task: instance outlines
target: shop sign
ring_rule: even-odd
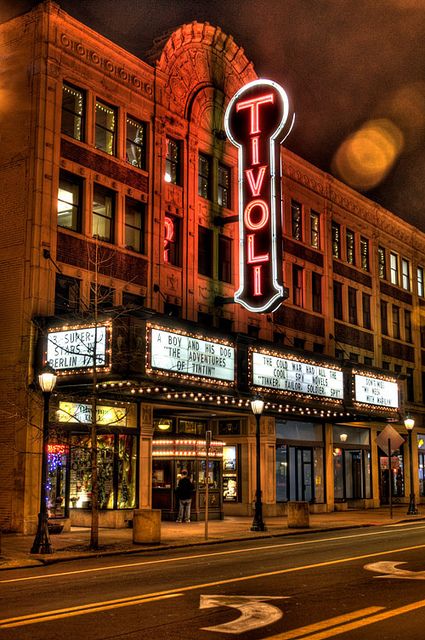
[[[106,356],[107,326],[101,325],[97,327],[73,328],[56,331],[49,331],[47,339],[47,361],[57,372],[69,370],[87,369],[93,367],[95,346],[96,339],[96,367],[102,367],[107,365]]]
[[[203,340],[189,335],[151,328],[151,337],[150,364],[153,369],[159,369],[181,375],[187,374],[204,378],[233,382],[235,378],[235,351],[234,347],[221,343]]]
[[[280,146],[291,130],[294,119],[286,92],[281,86],[271,80],[259,79],[244,85],[232,98],[225,112],[225,128],[228,138],[238,149],[239,221],[239,276],[240,286],[234,297],[235,301],[250,311],[263,313],[276,310],[287,296],[287,292],[283,285],[282,252],[281,169]]]
[[[63,423],[69,423],[92,424],[92,406],[89,404],[82,404],[71,402],[60,401],[57,413],[57,421]],[[126,426],[127,409],[121,407],[96,405],[96,424],[106,426]]]
[[[343,400],[343,375],[342,371],[306,362],[253,352],[252,357],[252,376],[254,385],[277,390],[326,397],[338,400]]]
[[[355,384],[355,401],[357,402],[379,406],[380,407],[397,409],[399,405],[398,396],[398,386],[397,382],[366,376],[354,374]]]

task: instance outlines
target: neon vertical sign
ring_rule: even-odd
[[[280,145],[292,129],[294,118],[286,92],[276,82],[260,79],[243,86],[231,99],[225,114],[225,131],[230,140],[238,149],[239,229],[239,256],[240,286],[234,297],[235,301],[254,312],[269,312],[275,310],[287,296],[283,284],[282,253],[281,176]]]

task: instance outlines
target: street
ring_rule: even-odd
[[[411,640],[424,640],[423,624],[425,605],[425,523],[410,522],[393,525],[252,540],[128,556],[119,556],[63,563],[37,568],[1,571],[0,576],[0,639],[49,640],[65,637],[99,639],[208,640],[231,637],[253,639],[286,640],[299,638],[313,640],[337,637],[343,640],[395,640],[407,637]]]

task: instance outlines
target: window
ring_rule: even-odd
[[[113,242],[114,238],[114,215],[115,193],[98,184],[94,184],[93,203],[93,217],[92,221],[93,225],[92,236],[108,242]]]
[[[211,199],[211,158],[208,156],[203,154],[199,154],[198,161],[198,194],[202,197],[206,199]]]
[[[164,314],[169,317],[177,318],[181,318],[181,307],[178,305],[171,303],[167,301],[164,301]]]
[[[218,242],[218,279],[221,281],[230,283],[232,280],[232,239],[219,233]]]
[[[132,118],[127,117],[126,126],[126,157],[128,163],[143,170],[146,166],[146,125]]]
[[[352,324],[357,324],[357,290],[351,287],[348,287],[348,308],[349,322]]]
[[[423,298],[424,296],[424,270],[421,266],[417,266],[417,290],[418,296]]]
[[[382,369],[386,370],[390,370],[390,362],[384,361],[382,363]]]
[[[388,303],[385,301],[381,301],[380,305],[381,325],[381,333],[384,335],[388,335]]]
[[[95,123],[95,147],[110,155],[116,155],[116,109],[97,100],[96,104]]]
[[[343,318],[342,290],[342,284],[338,282],[334,281],[333,286],[334,315],[335,319],[342,320]]]
[[[398,258],[397,254],[391,253],[390,254],[390,280],[392,284],[397,285],[399,284],[399,275],[398,262]]]
[[[386,279],[386,252],[384,248],[382,247],[378,247],[378,268],[379,278],[384,279]]]
[[[372,357],[364,356],[364,365],[372,367],[373,365],[373,359]]]
[[[233,322],[230,318],[219,317],[218,320],[218,328],[219,330],[227,333],[231,333],[233,330]]]
[[[415,401],[414,394],[414,373],[412,368],[406,368],[406,379],[407,401],[409,402],[413,402]]]
[[[145,303],[145,297],[143,296],[124,291],[122,295],[122,305],[127,307],[134,308],[140,308],[144,307]]]
[[[61,170],[59,177],[58,202],[58,226],[70,229],[77,232],[81,231],[81,213],[82,191],[82,181],[77,177]]]
[[[341,241],[340,226],[337,222],[332,222],[332,254],[334,258],[341,258]]]
[[[411,314],[410,310],[405,309],[404,312],[405,337],[405,341],[411,343],[413,342],[412,333],[412,327]]]
[[[292,237],[297,240],[302,241],[302,205],[298,202],[292,199],[291,204],[291,221]]]
[[[313,345],[313,351],[314,353],[323,354],[324,352],[324,345],[320,343],[314,342]]]
[[[256,325],[254,325],[248,324],[247,331],[249,336],[253,338],[257,339],[259,338],[260,328]]]
[[[364,293],[362,293],[362,300],[363,322],[363,327],[367,329],[371,329],[371,295]]]
[[[320,215],[318,212],[311,210],[310,215],[310,242],[311,246],[317,249],[320,249]]]
[[[62,107],[61,132],[77,140],[84,141],[84,122],[85,100],[85,95],[81,90],[64,83],[62,90]]]
[[[56,274],[55,293],[55,315],[60,315],[66,313],[78,312],[79,308],[80,290],[80,280],[60,274]]]
[[[322,284],[321,282],[322,278],[320,274],[313,272],[312,275],[312,307],[314,312],[321,313],[322,311]]]
[[[344,355],[345,355],[343,350],[336,348],[335,351],[335,358],[339,360],[344,360]]]
[[[293,275],[293,304],[302,307],[303,305],[303,268],[293,265],[292,273]]]
[[[208,328],[210,329],[214,324],[214,316],[211,314],[199,311],[198,314],[198,324]]]
[[[230,169],[222,164],[218,164],[218,204],[223,207],[227,208],[231,208],[231,204],[230,175]]]
[[[359,362],[359,354],[352,352],[350,352],[349,355],[349,360],[352,362]]]
[[[213,241],[214,235],[212,230],[198,225],[198,273],[205,276],[213,277]]]
[[[299,338],[294,338],[294,348],[299,349],[305,349],[305,339]]]
[[[145,206],[138,201],[127,198],[125,200],[125,246],[127,248],[140,253],[144,253],[144,236],[145,214]]]
[[[164,245],[163,256],[164,262],[176,266],[181,266],[181,219],[178,217],[170,214],[166,214],[164,220]]]
[[[360,241],[360,246],[361,264],[361,268],[366,271],[369,271],[369,240],[361,236]]]
[[[166,182],[177,185],[181,185],[181,147],[180,142],[167,137],[166,144],[166,159],[165,174],[164,178]]]
[[[410,291],[411,287],[410,280],[410,264],[408,260],[402,257],[401,262],[402,284],[403,289]]]
[[[347,228],[346,233],[346,259],[349,264],[355,264],[355,233]]]
[[[392,324],[393,330],[392,332],[393,338],[400,339],[400,309],[397,305],[392,305]]]
[[[90,308],[93,309],[96,302],[98,309],[111,309],[114,304],[114,289],[103,285],[95,285],[93,282],[90,287]]]

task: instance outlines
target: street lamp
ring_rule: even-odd
[[[46,497],[47,469],[47,449],[49,434],[49,403],[51,394],[55,386],[57,377],[53,368],[48,363],[42,370],[38,377],[38,382],[43,394],[43,431],[42,454],[42,460],[40,484],[40,507],[38,517],[38,525],[36,535],[30,552],[34,554],[41,553],[49,554],[53,552],[49,536]]]
[[[251,528],[252,531],[265,531],[266,527],[263,521],[262,511],[261,482],[261,469],[260,446],[260,421],[264,406],[264,401],[261,397],[257,396],[250,401],[252,412],[256,419],[256,491],[255,510],[253,522]]]
[[[415,420],[408,415],[404,420],[404,424],[408,432],[409,445],[410,467],[410,494],[409,505],[407,515],[417,515],[418,511],[416,506],[414,489],[413,470],[414,469],[413,462],[412,430],[413,430],[415,424]]]

